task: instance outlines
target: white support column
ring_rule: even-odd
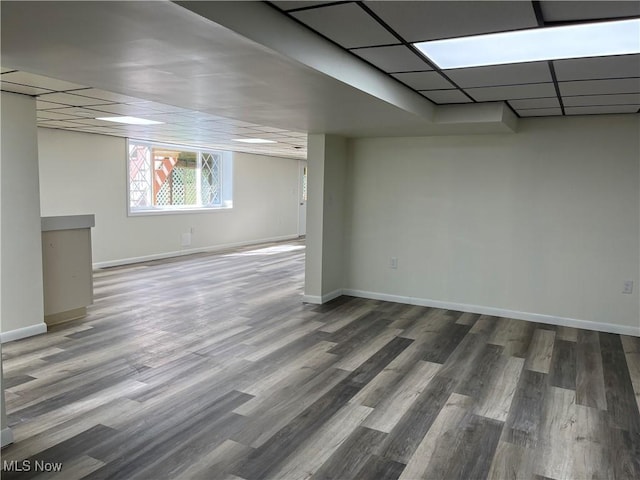
[[[313,134],[308,136],[308,179],[307,186],[308,192],[305,278],[305,294],[304,301],[311,303],[324,303],[341,295],[344,281],[343,274],[345,183],[347,155],[346,139],[335,135]]]
[[[0,313],[2,342],[46,332],[44,320],[41,229],[38,154],[35,98],[24,95],[2,92],[0,102],[1,109],[0,196],[0,263],[1,275],[0,284],[1,306]]]

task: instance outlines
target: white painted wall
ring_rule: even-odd
[[[436,137],[359,139],[351,141],[347,183],[345,289],[362,295],[381,294],[403,297],[404,301],[475,306],[469,310],[495,309],[550,316],[613,325],[613,329],[640,332],[639,302],[640,134],[638,115],[567,118],[522,119],[517,134]],[[623,280],[634,280],[635,288],[633,295],[622,295]],[[398,258],[398,270],[388,268],[391,256]]]
[[[1,185],[1,222],[1,293],[2,301],[0,309],[2,340],[6,341],[45,332],[43,304],[42,260],[38,168],[38,150],[36,128],[36,110],[35,99],[28,96],[1,92],[1,151],[0,155]]]
[[[113,137],[48,129],[38,129],[38,138],[40,154],[41,202],[43,216],[66,215],[92,213],[96,215],[96,225],[92,233],[94,265],[102,266],[149,258],[160,257],[233,245],[296,237],[298,217],[298,161],[287,159],[238,153],[234,155],[234,209],[197,213],[141,216],[127,217],[126,176],[126,148],[124,139]],[[193,229],[191,247],[181,247],[181,235]]]

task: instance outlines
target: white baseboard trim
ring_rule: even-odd
[[[303,300],[302,298],[303,303],[315,304],[319,305],[323,303],[322,301],[322,297],[321,296],[307,295],[303,295]]]
[[[0,333],[0,343],[5,343],[29,337],[45,333],[47,332],[47,326],[44,322],[42,323]]]
[[[11,429],[7,427],[1,430],[1,434],[0,443],[2,448],[14,442],[14,438]]]
[[[132,264],[175,257],[200,253],[206,253],[227,250],[233,248],[273,242],[284,241],[298,239],[298,234],[253,240],[196,248],[165,252],[161,253],[100,262],[93,263],[93,268],[98,269]]]
[[[342,294],[350,296],[430,307],[487,315],[510,318],[553,325],[571,327],[632,336],[640,336],[640,327],[611,324],[577,319],[525,312],[475,305],[448,302],[404,296],[350,289],[343,289]]]
[[[343,291],[342,289],[338,289],[333,291],[326,294],[322,295],[321,299],[323,304],[328,302],[343,295]]]
[[[328,302],[343,295],[343,289],[338,289],[321,296],[309,295],[303,295],[303,303],[318,304],[323,304]]]

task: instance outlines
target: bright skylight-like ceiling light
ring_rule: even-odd
[[[149,120],[136,117],[128,116],[117,116],[115,117],[99,117],[95,119],[99,120],[134,125],[152,125],[163,124],[164,122],[157,121],[153,120]]]
[[[244,138],[240,139],[233,139],[233,141],[242,142],[242,143],[259,144],[264,144],[277,143],[276,141],[272,140],[263,139],[257,138]]]
[[[424,42],[413,44],[441,69],[449,69],[551,60],[640,53],[640,19],[626,20],[531,29]]]

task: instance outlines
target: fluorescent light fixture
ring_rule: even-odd
[[[152,125],[163,124],[164,122],[139,118],[130,116],[117,116],[115,117],[99,117],[95,119],[100,120],[119,123],[135,125]]]
[[[640,53],[640,19],[625,20],[541,28],[455,38],[423,42],[414,44],[421,52],[442,69],[449,69],[550,60],[632,54]]]
[[[277,143],[276,141],[272,140],[263,139],[257,138],[243,138],[241,139],[233,139],[233,141],[242,142],[242,143],[259,144]]]

